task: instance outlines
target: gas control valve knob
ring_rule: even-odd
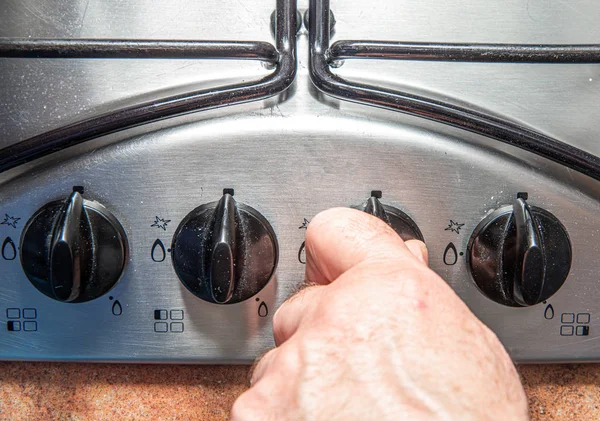
[[[67,199],[48,203],[38,210],[26,225],[21,243],[21,262],[26,275],[32,284],[40,291],[49,297],[62,302],[76,303],[89,301],[101,296],[110,290],[121,278],[128,259],[128,246],[125,231],[114,215],[98,202],[85,199],[79,191],[74,191]]]
[[[546,300],[556,293],[565,281],[570,270],[572,253],[570,240],[565,228],[557,218],[549,212],[539,207],[530,206],[523,197],[518,197],[513,204],[499,208],[486,217],[476,228],[470,239],[468,247],[468,261],[474,281],[481,291],[489,298],[501,304],[516,307],[534,305]]]
[[[219,201],[201,205],[186,216],[176,230],[171,249],[173,265],[178,276],[188,290],[203,300],[219,304],[228,304],[235,303],[248,299],[262,290],[273,276],[277,265],[278,257],[278,245],[274,231],[265,217],[252,207],[235,201],[232,189],[225,189]]]
[[[393,228],[404,241],[415,239],[424,241],[423,235],[415,222],[407,215],[399,209],[395,207],[381,203],[382,193],[381,191],[372,191],[371,196],[366,203],[359,207],[357,207],[365,212],[377,217],[385,222]]]

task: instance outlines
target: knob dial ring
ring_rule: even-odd
[[[517,244],[513,205],[507,205],[495,210],[482,220],[475,229],[469,241],[467,249],[467,264],[470,270],[474,283],[483,294],[494,301],[507,306],[520,307],[536,304],[546,300],[552,296],[562,287],[570,271],[572,256],[571,243],[566,229],[556,217],[545,209],[533,206],[529,207],[533,220],[537,227],[543,249],[545,263],[544,280],[534,301],[524,302],[522,295],[513,282],[516,270],[527,270],[527,268],[516,268],[508,257],[516,254],[519,248]]]
[[[61,214],[65,208],[65,200],[59,200],[48,203],[38,210],[26,223],[20,242],[20,259],[26,275],[35,288],[47,296],[58,301],[73,303],[86,302],[101,297],[112,289],[120,280],[129,260],[129,247],[125,230],[114,215],[101,204],[95,201],[83,199],[84,214],[82,218],[82,231],[87,234],[85,243],[80,246],[87,249],[85,253],[86,261],[81,269],[80,285],[73,285],[78,289],[77,293],[64,293],[56,288],[66,286],[57,284],[52,274],[53,266],[55,271],[58,263],[52,261],[53,234],[59,230],[57,226],[61,221]]]
[[[417,224],[407,214],[395,207],[383,203],[383,207],[387,215],[389,221],[389,225],[393,228],[404,241],[415,239],[419,240],[423,242],[425,241],[423,236]]]
[[[248,299],[262,290],[273,277],[278,263],[278,242],[274,231],[267,219],[254,208],[239,202],[235,202],[235,232],[236,252],[227,262],[235,260],[234,270],[235,286],[228,297],[224,299],[215,294],[214,285],[215,263],[215,258],[218,258],[218,250],[213,250],[215,243],[213,236],[215,225],[215,214],[219,206],[219,200],[199,206],[187,215],[179,225],[174,235],[171,250],[171,255],[174,269],[182,284],[193,294],[206,301],[219,304],[234,304]]]

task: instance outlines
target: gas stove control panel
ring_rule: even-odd
[[[431,267],[453,287],[479,318],[496,332],[517,361],[588,361],[600,359],[594,338],[600,337],[598,271],[600,207],[585,180],[565,183],[558,165],[536,172],[520,157],[494,152],[473,138],[468,142],[449,135],[434,136],[415,127],[328,117],[323,134],[310,129],[317,125],[272,118],[267,129],[256,116],[237,117],[235,126],[227,118],[144,134],[85,153],[84,146],[63,152],[60,158],[5,174],[0,181],[0,359],[147,362],[247,362],[274,345],[270,324],[276,308],[302,285],[306,260],[304,234],[312,216],[329,207],[348,206],[367,212],[385,221],[404,239],[420,239],[428,244]],[[233,129],[241,124],[250,129],[242,134]],[[365,139],[364,132],[377,133],[377,138]]]

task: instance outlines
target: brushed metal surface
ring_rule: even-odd
[[[232,79],[250,81],[266,76],[271,72],[256,62],[218,62],[195,60],[64,60],[7,59],[0,62],[0,148],[44,132],[121,105],[141,102],[159,91],[172,93],[219,86]],[[105,0],[15,1],[0,1],[0,37],[39,38],[123,38],[142,39],[267,41],[274,44],[270,26],[270,16],[275,8],[275,1],[230,0],[186,1],[164,2],[158,7],[152,0]]]
[[[276,9],[271,15],[272,27],[275,38],[275,46],[267,42],[213,41],[197,41],[201,46],[201,59],[221,58],[229,60],[266,58],[264,49],[276,51],[277,61],[276,65],[268,64],[274,71],[266,77],[248,82],[244,80],[233,84],[155,97],[147,101],[126,106],[119,106],[106,112],[39,134],[0,150],[0,172],[92,139],[182,114],[197,112],[282,96],[294,82],[297,68],[296,41],[299,19],[295,2],[287,0],[277,0]],[[116,49],[121,53],[134,52],[140,41],[132,40],[95,40],[90,44],[89,40],[74,39],[66,40],[54,39],[41,42],[34,41],[34,49],[46,50],[49,45],[71,43],[70,54],[74,45],[81,47],[76,55],[82,58],[104,58],[104,47],[111,43],[127,44],[127,51]],[[23,45],[18,53],[22,38],[5,38],[4,46],[0,48],[9,54],[0,53],[1,57],[29,58],[29,54],[23,54]],[[103,47],[96,51],[88,51],[91,55],[78,55],[98,42]],[[161,44],[171,41],[157,41],[155,53],[160,50],[165,51]],[[144,53],[138,50],[139,55],[129,55],[128,58],[144,58]],[[57,50],[66,53],[64,45]],[[16,56],[9,52],[15,47]],[[181,40],[176,43],[189,43]],[[59,51],[53,51],[50,57]]]
[[[245,362],[274,345],[270,331],[273,312],[302,283],[304,266],[297,258],[304,236],[302,222],[331,206],[354,206],[366,200],[371,190],[383,190],[383,202],[400,208],[417,222],[430,249],[431,267],[443,276],[474,312],[496,332],[516,361],[600,361],[600,292],[599,283],[600,184],[545,160],[487,139],[420,119],[325,98],[311,86],[306,70],[307,39],[299,36],[299,69],[296,84],[284,98],[182,117],[98,139],[0,175],[0,214],[22,218],[15,227],[0,224],[0,243],[9,237],[18,244],[24,222],[44,203],[68,195],[74,185],[85,185],[87,197],[101,202],[117,216],[127,232],[132,255],[124,277],[108,295],[84,304],[58,303],[37,292],[24,275],[18,259],[0,261],[0,359],[189,362]],[[405,85],[471,102],[528,124],[599,155],[600,146],[596,140],[600,73],[599,66],[379,62],[348,62],[335,72],[370,82]],[[69,120],[160,89],[180,89],[192,83],[210,84],[247,70],[249,75],[267,71],[252,63],[216,64],[180,61],[142,62],[11,60],[0,61],[0,137],[1,147]],[[480,3],[438,0],[426,3],[382,1],[373,6],[357,0],[336,0],[331,4],[337,19],[335,40],[370,38],[414,41],[588,43],[600,42],[599,9],[593,1],[548,3],[536,0]],[[177,224],[196,206],[219,199],[223,188],[235,188],[237,200],[256,208],[270,221],[279,240],[280,258],[276,277],[256,297],[241,303],[221,306],[196,299],[178,280],[169,259],[154,263],[150,252],[157,238],[168,248]],[[450,241],[464,254],[470,233],[488,212],[510,202],[518,192],[528,191],[531,205],[545,207],[563,222],[572,240],[574,261],[566,283],[550,301],[555,317],[545,319],[546,303],[527,308],[510,308],[494,303],[479,292],[469,276],[464,256],[459,256],[455,265],[445,265],[443,257]],[[4,2],[0,8],[11,24],[0,29],[2,36],[154,37],[270,40],[268,19],[274,5],[269,2],[211,2],[166,4],[161,12],[138,0],[125,2],[91,2],[65,2],[71,12],[46,22],[39,2]],[[7,308],[36,308],[37,332],[8,332]],[[184,326],[184,332],[155,333],[153,316],[156,309],[184,311]],[[562,313],[590,313],[589,336],[560,336]],[[165,230],[152,226],[157,216],[171,221]],[[464,224],[459,234],[445,229],[451,220]],[[113,316],[112,308],[118,299],[122,313]],[[208,23],[206,27],[191,24],[200,16]],[[258,314],[263,301],[269,311],[265,318]],[[217,4],[226,6],[228,13],[218,12]]]

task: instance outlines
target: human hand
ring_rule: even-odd
[[[306,279],[310,285],[283,304],[273,318],[273,329],[277,347],[263,356],[254,368],[250,389],[240,396],[233,406],[231,419],[235,421],[284,420],[378,420],[528,420],[527,400],[514,365],[496,336],[476,318],[449,286],[427,266],[427,251],[424,244],[415,240],[405,242],[384,222],[368,214],[351,209],[337,208],[320,213],[310,222],[306,235]]]

